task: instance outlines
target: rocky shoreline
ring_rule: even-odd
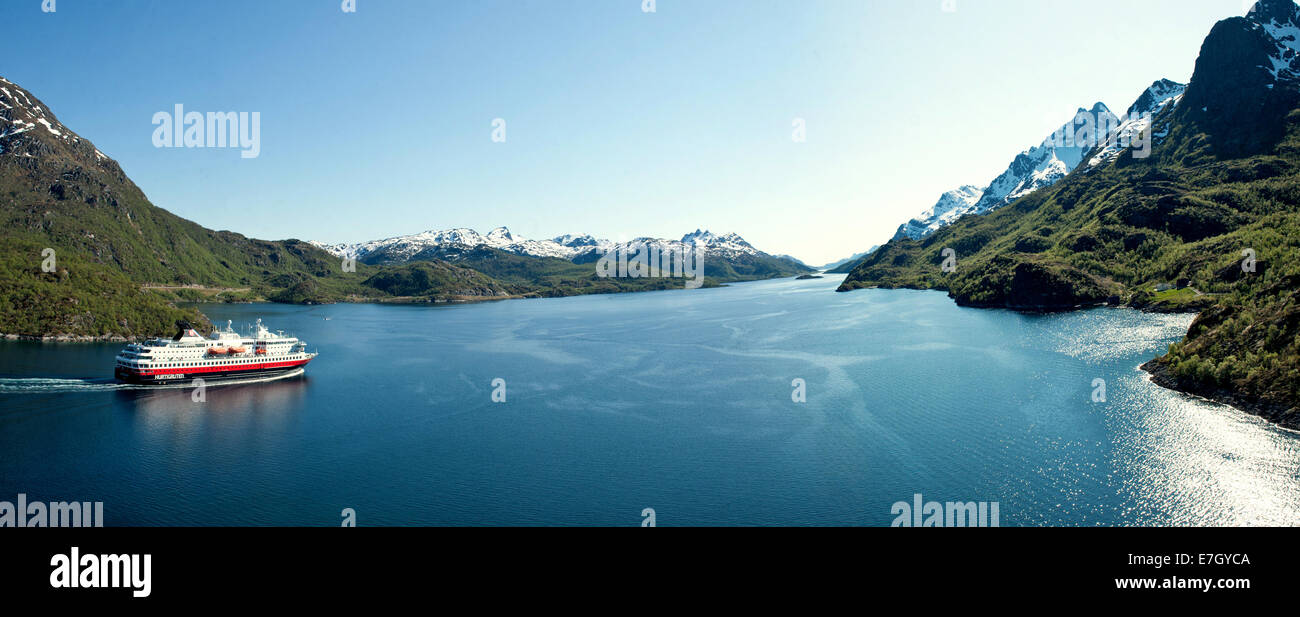
[[[98,336],[80,335],[33,335],[11,334],[0,334],[0,339],[12,341],[25,341],[49,343],[92,343],[103,342],[124,343],[141,341],[152,337],[126,337],[119,335],[102,335]]]
[[[1172,370],[1157,358],[1143,364],[1140,368],[1151,376],[1151,381],[1157,385],[1174,391],[1199,397],[1215,402],[1227,405],[1252,415],[1258,416],[1272,423],[1287,429],[1300,431],[1300,413],[1286,406],[1259,400],[1249,396],[1223,389],[1210,387],[1180,379],[1173,375]]]

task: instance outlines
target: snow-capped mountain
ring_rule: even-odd
[[[483,247],[495,248],[513,254],[570,259],[585,249],[581,247],[569,246],[553,240],[539,241],[517,238],[505,227],[499,227],[483,235],[471,229],[461,228],[428,231],[416,234],[354,244],[328,244],[317,242],[313,244],[335,255],[354,255],[357,259],[366,263],[404,263],[431,249],[452,250],[462,250]]]
[[[736,233],[729,233],[722,235],[716,235],[710,232],[697,229],[696,231],[685,235],[680,239],[680,244],[700,246],[713,253],[725,255],[756,255],[761,253]]]
[[[1204,135],[1200,142],[1204,154],[1218,156],[1245,156],[1270,152],[1287,132],[1289,113],[1300,106],[1300,8],[1291,0],[1262,0],[1255,4],[1246,16],[1226,19],[1217,23],[1206,38],[1196,63],[1193,80],[1169,117],[1170,126],[1185,128],[1189,135]]]
[[[635,250],[638,244],[657,246],[661,251],[700,247],[707,254],[728,258],[765,255],[735,233],[719,235],[703,230],[688,233],[679,240],[644,238],[618,243],[588,235],[568,234],[545,240],[531,240],[516,236],[505,227],[499,227],[483,235],[471,229],[432,230],[416,234],[354,244],[329,244],[313,241],[312,244],[337,256],[353,255],[362,263],[381,264],[403,263],[414,260],[434,258],[454,258],[470,250],[485,247],[523,256],[550,257],[585,263],[613,250]]]
[[[1127,111],[1126,115],[1130,117],[1147,113],[1157,114],[1171,104],[1176,104],[1177,100],[1185,93],[1187,85],[1166,79],[1162,79],[1155,82],[1146,90],[1139,97]]]
[[[893,238],[897,240],[907,238],[918,240],[929,235],[966,215],[987,213],[1033,192],[1054,184],[1075,169],[1095,144],[1093,139],[1085,137],[1082,131],[1085,126],[1100,127],[1113,127],[1120,122],[1103,103],[1098,102],[1089,110],[1080,108],[1068,122],[1037,145],[1019,154],[1007,169],[983,189],[968,185],[944,194],[935,206],[900,227]]]
[[[75,150],[91,149],[97,163],[108,162],[108,157],[62,125],[50,111],[23,90],[5,78],[0,77],[0,155],[8,151],[15,156],[35,157],[49,154],[48,148],[42,148],[41,140],[21,138],[22,135],[38,129]]]
[[[944,194],[935,205],[917,217],[900,226],[895,235],[895,239],[909,238],[918,240],[951,223],[971,210],[983,195],[985,189],[971,185],[967,185]],[[843,263],[841,262],[831,266],[833,268]]]
[[[1264,67],[1270,72],[1275,80],[1293,82],[1300,81],[1300,8],[1291,0],[1263,0],[1256,3],[1245,18],[1259,25],[1272,39],[1275,49],[1270,57],[1271,66]]]
[[[1103,103],[1098,102],[1089,110],[1080,108],[1072,119],[1038,145],[1021,153],[1006,171],[993,181],[972,209],[972,213],[981,214],[997,209],[1019,198],[1056,183],[1079,165],[1085,155],[1096,145],[1095,140],[1082,137],[1074,138],[1084,126],[1084,118],[1088,118],[1093,127],[1114,127],[1120,121]]]
[[[1130,107],[1118,127],[1107,136],[1097,151],[1089,160],[1089,168],[1096,167],[1119,156],[1127,147],[1135,142],[1135,138],[1151,127],[1161,113],[1175,107],[1184,95],[1187,85],[1163,79],[1153,83]],[[1153,141],[1163,135],[1154,135]]]

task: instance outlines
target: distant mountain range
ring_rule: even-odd
[[[842,274],[847,273],[859,262],[871,254],[879,248],[878,246],[873,246],[866,251],[854,255],[848,258],[839,260],[825,265],[817,269],[834,274]]]
[[[516,236],[505,227],[498,227],[484,234],[465,228],[432,231],[354,244],[331,244],[316,242],[312,244],[338,257],[354,257],[360,263],[378,266],[395,266],[437,261],[461,265],[514,284],[529,285],[551,280],[560,272],[569,277],[583,277],[595,274],[594,265],[605,254],[635,256],[646,247],[654,247],[660,254],[698,249],[704,265],[705,276],[716,283],[798,276],[813,270],[801,262],[786,256],[776,257],[758,250],[736,233],[718,235],[701,229],[690,233],[677,240],[644,237],[621,243],[585,235],[566,235],[544,240],[532,240]]]
[[[1200,311],[1186,338],[1144,367],[1157,383],[1233,404],[1293,428],[1300,428],[1300,8],[1291,0],[1262,0],[1244,17],[1227,18],[1213,26],[1203,44],[1189,85],[1158,80],[1138,98],[1129,111],[1151,111],[1152,118],[1129,118],[1087,153],[1027,151],[1024,165],[1015,165],[991,193],[999,207],[984,208],[989,191],[965,214],[938,226],[912,225],[927,233],[901,234],[855,266],[840,291],[871,287],[941,289],[965,306],[1044,311],[1110,304],[1156,311]],[[1129,142],[1124,136],[1146,139],[1149,153]],[[955,259],[955,272],[941,267],[951,257]]]
[[[427,232],[354,244],[330,244],[314,241],[310,243],[338,257],[352,256],[364,264],[398,264],[434,259],[457,261],[475,249],[489,248],[520,256],[562,259],[576,263],[590,263],[613,251],[635,251],[636,247],[653,245],[661,251],[699,248],[706,257],[723,260],[776,260],[781,268],[810,269],[799,260],[788,256],[771,256],[756,249],[736,233],[717,235],[709,231],[697,230],[677,240],[644,237],[621,243],[586,235],[565,235],[538,241],[515,236],[505,227],[498,227],[483,235],[471,229],[463,228]]]
[[[604,251],[621,245],[587,236],[565,236],[539,242],[515,237],[503,227],[483,236],[466,229],[433,232],[345,247],[313,244],[296,240],[262,241],[227,231],[213,231],[154,206],[114,160],[60,122],[47,106],[22,87],[0,77],[0,333],[11,336],[79,338],[137,338],[170,333],[176,320],[206,323],[197,310],[176,308],[175,301],[270,301],[304,303],[347,301],[404,302],[450,302],[683,288],[682,281],[671,278],[600,278],[593,263]],[[664,247],[700,246],[704,254],[704,285],[803,274],[811,269],[794,261],[761,253],[735,234],[719,236],[699,230],[676,241],[652,240]],[[345,271],[340,253],[354,249],[360,257],[355,271]]]

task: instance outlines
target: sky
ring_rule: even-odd
[[[62,123],[117,160],[154,204],[206,226],[260,238],[358,242],[436,229],[509,227],[516,236],[538,239],[569,233],[624,240],[645,236],[676,238],[696,229],[739,233],[759,249],[821,265],[884,243],[900,225],[961,184],[987,185],[1021,151],[1040,142],[1081,108],[1102,101],[1120,115],[1155,79],[1189,80],[1203,39],[1217,20],[1247,12],[1245,0],[723,0],[655,0],[652,13],[636,0],[355,0],[355,12],[345,12],[343,0],[51,0],[4,0],[5,36],[0,38],[0,74],[45,101]],[[153,117],[179,104],[187,111],[259,113],[261,151],[252,159],[231,148],[158,148]],[[804,141],[795,140],[796,119],[804,125]]]

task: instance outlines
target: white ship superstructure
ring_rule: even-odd
[[[279,331],[271,333],[259,319],[246,335],[237,334],[228,320],[226,328],[204,337],[186,322],[178,323],[179,331],[172,339],[159,338],[128,345],[116,356],[115,378],[131,383],[158,384],[200,378],[212,381],[276,376],[303,369],[318,354],[307,351],[305,342]]]

